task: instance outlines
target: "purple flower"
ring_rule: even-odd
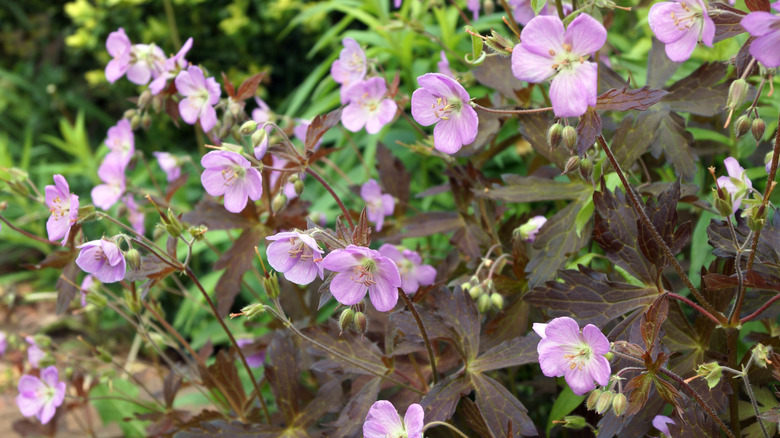
[[[666,416],[660,415],[656,415],[652,421],[652,425],[666,436],[669,437],[671,436],[668,426],[668,424],[676,424],[672,419]]]
[[[394,101],[390,99],[383,99],[387,90],[385,80],[379,77],[375,77],[362,81],[358,81],[348,87],[345,96],[349,103],[344,109],[341,116],[342,123],[349,131],[356,132],[365,127],[368,134],[376,134],[395,117],[397,107]]]
[[[124,75],[127,71],[130,65],[132,45],[123,28],[119,28],[118,30],[110,33],[106,41],[106,47],[108,52],[113,58],[107,65],[105,69],[105,75],[107,80],[111,83],[113,83]]]
[[[138,234],[143,235],[145,230],[145,225],[144,214],[140,209],[138,205],[131,194],[127,194],[123,199],[123,201],[127,209],[127,218],[132,227]]]
[[[347,103],[345,92],[349,85],[361,80],[365,77],[367,69],[366,55],[358,43],[353,38],[345,38],[341,41],[344,47],[341,51],[339,59],[334,61],[331,67],[331,74],[336,83],[342,84],[341,93],[341,103]]]
[[[163,50],[154,44],[136,44],[132,46],[130,64],[126,72],[128,80],[136,84],[141,85],[147,84],[152,77],[156,78],[162,74],[166,58]]]
[[[217,121],[216,111],[214,107],[219,101],[221,94],[221,90],[219,85],[213,77],[205,78],[203,71],[198,66],[191,66],[186,70],[182,70],[176,77],[175,82],[177,89],[181,95],[186,97],[179,102],[179,111],[182,118],[187,124],[195,124],[199,118],[203,132],[208,132],[216,125]]]
[[[165,61],[162,67],[162,71],[156,79],[152,81],[149,87],[152,94],[156,95],[165,89],[168,80],[173,79],[177,76],[178,72],[182,70],[188,66],[188,61],[184,58],[193,45],[193,38],[189,38],[175,55]]]
[[[255,97],[255,101],[259,106],[252,111],[252,120],[260,125],[271,120],[272,116],[272,112],[270,108],[262,99]],[[261,129],[264,129],[268,135],[264,138],[262,142],[254,148],[254,154],[257,159],[261,160],[265,154],[269,145],[269,137],[272,128],[270,126],[266,126]]]
[[[737,160],[733,157],[729,157],[724,160],[724,164],[728,172],[728,176],[722,176],[717,179],[718,186],[730,194],[732,199],[733,209],[732,213],[736,213],[740,206],[742,201],[752,189],[752,181],[747,177],[746,172],[739,164]]]
[[[109,129],[105,143],[112,153],[118,156],[125,166],[129,163],[135,150],[134,147],[134,135],[131,126],[130,121],[126,119],[122,119],[114,126]]]
[[[480,4],[480,0],[467,0],[467,9],[471,11],[472,13],[473,20],[475,21],[479,19]]]
[[[49,185],[45,186],[45,202],[49,208],[51,215],[47,222],[47,230],[49,240],[55,240],[62,239],[62,245],[66,244],[69,234],[71,228],[78,218],[79,202],[78,196],[70,193],[69,186],[65,178],[58,174],[53,176],[55,185]]]
[[[597,327],[591,324],[586,325],[581,332],[579,326],[573,319],[566,317],[559,317],[546,324],[534,323],[533,330],[542,337],[537,349],[539,356],[539,362],[544,375],[550,377],[557,377],[564,376],[567,383],[575,394],[582,395],[595,388],[594,381],[603,386],[607,385],[611,372],[609,361],[603,356],[610,351],[610,343]]]
[[[649,25],[658,40],[665,44],[665,50],[668,57],[675,62],[683,62],[689,59],[698,41],[702,41],[707,47],[712,47],[715,33],[715,26],[713,20],[708,16],[706,4],[701,0],[680,0],[673,2],[662,2],[654,4],[649,12],[648,19]]]
[[[105,158],[98,170],[98,175],[104,184],[99,185],[93,188],[91,195],[94,205],[104,210],[108,210],[112,206],[118,201],[125,189],[125,174],[126,164],[118,153],[111,152]]]
[[[381,400],[374,403],[369,410],[363,426],[363,432],[364,438],[385,438],[390,437],[419,438],[423,438],[424,414],[423,408],[418,404],[411,404],[408,408],[404,417],[403,422],[394,406],[389,401]]]
[[[780,31],[780,16],[773,15],[768,12],[761,11],[750,13],[741,20],[741,24],[750,34],[757,38],[750,44],[750,54],[768,68],[774,68],[780,66]],[[773,8],[780,13],[780,1],[771,4]]]
[[[440,60],[437,64],[438,72],[453,79],[456,77],[452,70],[451,70],[449,62],[445,52],[443,49],[440,53]]]
[[[91,241],[78,246],[81,250],[76,260],[76,264],[85,272],[89,274],[93,274],[96,279],[103,283],[112,283],[120,281],[124,278],[126,270],[126,264],[124,256],[117,245],[105,239]]]
[[[526,26],[536,15],[531,5],[531,0],[508,0],[508,5],[512,8],[514,17],[517,22],[524,26]],[[538,15],[550,15],[546,3],[540,11]]]
[[[470,97],[464,88],[454,79],[439,73],[428,73],[417,78],[419,84],[422,88],[415,90],[412,96],[411,109],[414,120],[425,127],[436,123],[434,130],[434,146],[437,150],[450,154],[457,152],[462,146],[473,142],[476,138],[478,125],[478,117],[476,112],[469,104]]]
[[[95,279],[92,275],[88,274],[84,278],[80,286],[80,303],[82,307],[86,307],[87,303],[87,293],[92,291],[93,289],[97,287],[99,283]]]
[[[312,237],[304,233],[293,231],[289,232],[281,232],[265,238],[271,242],[267,248],[268,263],[277,271],[283,273],[286,279],[296,284],[303,285],[309,284],[319,275],[320,279],[324,277],[322,262],[323,252]]]
[[[337,273],[330,283],[330,292],[339,303],[348,306],[356,304],[362,300],[368,291],[370,300],[377,310],[383,312],[392,310],[396,305],[398,298],[398,289],[402,284],[398,269],[394,262],[377,251],[354,245],[349,245],[344,249],[337,249],[326,255],[322,262],[323,268]]]
[[[403,0],[394,0],[394,7],[396,8],[400,8]]]
[[[406,294],[413,294],[422,286],[432,285],[435,281],[436,271],[431,265],[423,265],[421,257],[417,252],[406,249],[401,252],[395,245],[389,244],[384,244],[377,250],[384,256],[394,261],[398,268],[402,282],[402,288]]]
[[[246,206],[248,198],[254,201],[260,199],[262,192],[262,176],[258,170],[251,167],[251,163],[238,153],[226,151],[213,151],[206,154],[201,160],[201,164],[205,169],[201,176],[201,181],[207,193],[213,196],[219,196],[224,195],[225,208],[232,213],[240,213]]]
[[[168,182],[178,179],[181,175],[181,169],[179,161],[176,156],[166,152],[152,152],[157,159],[159,166],[166,174]]]
[[[517,231],[519,234],[521,239],[528,242],[533,242],[535,239],[537,234],[540,229],[547,221],[546,217],[540,215],[532,218],[518,228]]]
[[[33,337],[28,336],[24,339],[29,345],[27,350],[28,362],[33,368],[39,368],[39,364],[40,360],[46,356],[46,353],[38,346]]]
[[[367,216],[370,221],[376,224],[376,231],[381,231],[384,221],[385,216],[389,216],[393,214],[395,204],[395,200],[391,195],[382,193],[381,189],[376,180],[370,179],[361,186],[361,198],[365,201],[367,208]]]
[[[5,332],[1,331],[0,332],[0,356],[4,355],[7,348],[7,336]]]
[[[22,414],[26,417],[36,416],[40,420],[42,424],[47,424],[53,417],[56,411],[56,408],[62,405],[65,395],[66,387],[66,383],[59,381],[58,371],[55,366],[50,366],[41,371],[41,378],[29,375],[22,376],[18,384],[18,388],[19,394],[15,400]]]
[[[599,50],[606,41],[606,31],[602,24],[587,14],[579,14],[564,32],[563,22],[556,16],[538,16],[531,20],[521,33],[521,43],[514,48],[512,55],[512,71],[516,78],[533,83],[539,83],[551,78],[550,95],[554,113],[558,117],[576,117],[584,114],[589,105],[595,107],[597,99],[597,64],[587,61],[591,54]]]
[[[249,355],[244,352],[245,358],[247,363],[250,367],[257,368],[263,366],[265,357],[265,353],[261,351],[256,353]],[[237,339],[236,341],[238,345],[243,351],[245,346],[248,346],[254,343],[254,339]]]

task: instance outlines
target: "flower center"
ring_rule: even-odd
[[[670,15],[676,27],[681,31],[685,31],[691,28],[694,24],[697,19],[702,15],[700,10],[695,10],[691,9],[689,5],[684,3],[679,3],[680,8],[683,10],[683,13],[679,14],[674,11],[670,11]]]
[[[240,166],[234,166],[232,167],[225,167],[221,173],[224,180],[224,184],[227,186],[231,186],[235,184],[236,181],[244,177],[246,173],[246,169]]]
[[[464,104],[458,99],[454,98],[450,101],[443,97],[439,97],[436,102],[432,105],[432,109],[436,117],[440,119],[447,120],[451,117],[453,112],[458,113]]]
[[[353,267],[353,273],[354,275],[349,278],[354,281],[368,287],[376,283],[373,278],[373,274],[375,273],[376,269],[376,262],[370,258],[366,258],[362,263]]]
[[[53,215],[62,217],[66,215],[66,212],[69,212],[70,204],[69,199],[66,204],[61,197],[57,196],[52,200],[52,203],[50,209],[51,214]]]
[[[289,240],[291,248],[288,253],[291,258],[295,258],[306,261],[313,259],[313,249],[300,240],[298,244],[296,244],[296,238],[291,237]]]
[[[593,352],[590,346],[584,343],[573,348],[570,354],[565,354],[564,358],[568,360],[570,369],[575,369],[582,370],[585,363],[590,362]]]
[[[556,61],[552,66],[552,68],[559,72],[566,69],[572,70],[578,63],[580,64],[585,62],[587,58],[576,54],[572,53],[572,45],[565,43],[562,44],[563,52],[558,54],[554,49],[549,49],[549,55],[555,57]]]
[[[359,72],[363,69],[364,63],[362,59],[358,53],[352,53],[352,57],[348,60],[347,65],[348,69],[355,72]]]

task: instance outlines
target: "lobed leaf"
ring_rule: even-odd
[[[540,340],[539,336],[534,333],[508,340],[483,353],[469,364],[469,371],[479,373],[537,362],[538,358],[536,347]]]
[[[729,83],[720,81],[726,76],[728,69],[727,65],[720,63],[704,63],[689,75],[681,79],[666,89],[669,94],[664,97],[664,103],[668,104],[672,111],[685,112],[708,117],[719,114],[726,103],[729,89]]]
[[[299,363],[294,345],[287,331],[277,331],[267,350],[264,371],[270,386],[279,411],[283,414],[287,425],[293,425],[300,409],[299,402],[300,397],[298,389],[299,385],[298,381],[300,372],[298,365]]]
[[[516,398],[499,382],[482,374],[476,373],[470,375],[476,394],[476,403],[482,413],[486,423],[492,434],[497,437],[512,436],[537,436],[538,432],[524,405]],[[509,431],[516,431],[516,435]]]
[[[650,86],[645,86],[638,89],[629,89],[627,85],[620,89],[612,89],[598,96],[596,109],[601,110],[606,110],[623,111],[634,110],[645,111],[670,93],[668,91],[650,88]]]
[[[242,278],[245,272],[251,269],[256,255],[254,249],[265,236],[265,232],[258,228],[250,228],[243,231],[240,237],[234,242],[233,246],[218,259],[213,266],[214,270],[226,269],[214,287],[217,300],[217,307],[220,315],[227,315],[230,311],[236,296],[240,293],[242,282]]]
[[[589,107],[585,113],[580,118],[576,128],[577,136],[577,154],[581,157],[583,157],[588,149],[592,147],[597,137],[601,135],[602,131],[602,121],[595,109],[602,109],[597,106],[597,108]],[[601,102],[599,99],[599,105]]]

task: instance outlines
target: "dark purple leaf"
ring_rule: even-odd
[[[686,121],[683,117],[673,112],[664,114],[655,130],[650,150],[653,156],[658,158],[663,154],[672,165],[676,174],[681,175],[687,182],[694,178],[697,169],[696,162],[699,158],[691,147],[694,141],[693,136],[685,130]],[[723,105],[718,107],[719,112]]]
[[[620,89],[612,89],[598,96],[598,100],[596,109],[601,110],[609,110],[620,111],[637,110],[642,111],[646,110],[658,102],[670,92],[664,90],[652,89],[647,85],[638,89],[629,89],[627,85]]]
[[[220,350],[216,356],[215,362],[206,368],[200,368],[199,372],[205,386],[222,394],[227,402],[227,407],[243,407],[247,399],[243,385],[238,375],[236,367],[236,356],[232,350],[229,354],[227,350]]]
[[[335,321],[330,320],[328,326],[311,327],[305,330],[308,335],[320,343],[358,363],[359,367],[351,363],[345,362],[335,354],[311,347],[313,353],[322,358],[310,368],[316,371],[328,373],[338,371],[374,375],[383,375],[389,372],[382,359],[382,355],[375,343],[366,339],[362,339],[360,335],[347,331],[339,335],[340,331]]]
[[[514,75],[506,73],[511,72],[511,63],[509,57],[497,56],[488,56],[482,64],[472,70],[475,78],[478,82],[497,91],[509,99],[515,101],[517,100],[514,90],[519,90],[525,87],[527,84],[515,78]]]
[[[597,137],[601,135],[602,129],[602,123],[601,118],[593,107],[589,107],[585,113],[580,118],[576,128],[577,136],[577,154],[581,157],[583,157],[588,149],[592,147]],[[599,106],[601,103],[601,95],[599,98]],[[603,108],[597,107],[597,109],[609,109],[607,108]]]
[[[669,105],[672,111],[687,112],[703,116],[713,116],[721,112],[726,103],[729,87],[729,82],[721,82],[728,70],[727,64],[719,63],[705,63],[689,75],[667,88],[669,94],[664,97],[663,102]]]
[[[651,354],[657,341],[661,339],[659,335],[662,326],[667,317],[669,309],[668,294],[660,294],[644,313],[641,322],[641,333],[645,343],[645,349]]]
[[[757,37],[750,36],[746,41],[733,59],[733,64],[734,62],[737,77],[749,77],[756,73],[759,68],[757,64],[753,64],[750,72],[745,72],[753,58],[753,57],[750,53],[750,47],[752,43]]]
[[[516,175],[504,175],[505,185],[483,190],[474,190],[475,196],[511,203],[519,203],[565,199],[576,200],[590,195],[592,191],[591,185],[580,181],[574,181],[566,182],[531,176],[524,177]]]
[[[260,72],[248,78],[240,85],[235,97],[234,96],[233,101],[243,101],[250,98],[254,96],[259,85],[261,81],[262,82],[266,75],[266,72]]]
[[[623,77],[602,62],[599,62],[598,67],[598,88],[597,86],[598,93],[603,93],[611,89],[621,88],[626,85],[628,79]]]
[[[478,372],[483,373],[489,371],[532,363],[538,361],[538,356],[536,348],[540,340],[539,336],[533,333],[527,335],[509,340],[483,353],[468,365],[470,372]]]
[[[638,158],[645,153],[652,143],[656,134],[656,129],[659,125],[667,113],[662,111],[651,111],[639,113],[635,120],[631,114],[624,117],[620,125],[613,136],[612,145],[613,152],[619,164],[624,168],[630,168]]]
[[[340,108],[323,115],[317,115],[312,121],[307,129],[305,147],[306,151],[312,151],[323,135],[330,129],[340,123],[342,109]]]
[[[459,287],[452,290],[442,287],[430,292],[436,305],[435,316],[451,331],[451,338],[468,364],[476,358],[479,349],[480,323],[480,316],[472,299]]]
[[[478,436],[486,438],[494,438],[494,437],[487,425],[485,419],[476,403],[470,399],[465,397],[460,400],[458,407],[458,415],[462,417],[464,421]]]
[[[196,205],[195,209],[183,215],[182,220],[193,225],[206,225],[211,230],[226,230],[238,228],[246,229],[255,226],[258,222],[257,218],[247,209],[238,214],[228,212],[221,203],[210,197],[205,197]],[[254,204],[249,203],[250,206]]]
[[[665,51],[665,45],[653,36],[651,50],[648,56],[648,72],[647,85],[652,88],[659,89],[664,87],[666,83],[676,71],[681,64],[670,60]]]
[[[353,396],[342,410],[337,420],[330,425],[334,430],[332,437],[337,438],[350,438],[354,436],[358,436],[362,431],[362,426],[368,412],[372,404],[376,402],[382,380],[379,378],[373,378],[367,383]]]
[[[470,379],[466,376],[462,374],[453,374],[441,380],[435,385],[431,389],[422,399],[420,403],[424,410],[424,418],[427,423],[434,421],[447,421],[455,411],[457,405],[462,396],[468,395],[472,390],[472,385]]]
[[[482,413],[486,423],[492,434],[497,437],[516,436],[515,433],[521,436],[535,436],[539,433],[528,415],[525,406],[516,398],[499,382],[481,374],[471,374],[471,378],[476,394],[476,403]],[[510,430],[515,432],[510,435]]]
[[[79,291],[76,280],[80,271],[81,271],[74,261],[69,263],[65,266],[61,275],[56,284],[57,293],[56,310],[57,315],[60,315],[66,312],[72,301]]]
[[[547,138],[547,132],[552,124],[552,120],[547,116],[542,114],[534,113],[532,114],[521,114],[517,117],[519,130],[525,139],[530,143],[534,150],[546,159],[556,165],[560,170],[564,169],[568,156],[564,148],[552,148],[548,145]]]
[[[265,236],[265,232],[261,229],[257,228],[251,228],[245,230],[238,239],[234,242],[232,247],[217,260],[214,265],[214,270],[225,269],[215,288],[218,311],[220,315],[227,315],[230,311],[235,298],[239,293],[241,289],[241,281],[244,273],[252,267],[256,254],[254,249]]]
[[[770,4],[769,0],[745,0],[745,3],[748,9],[752,12],[760,11],[767,12],[771,12],[770,8]]]
[[[649,198],[645,206],[645,211],[655,230],[662,238],[673,254],[679,253],[688,241],[690,237],[690,223],[682,224],[676,231],[677,221],[676,205],[680,197],[680,185],[678,181],[673,184],[657,198]],[[662,247],[655,239],[650,229],[641,221],[637,219],[638,237],[639,247],[645,257],[659,268],[667,267],[671,262],[666,256]]]
[[[279,410],[283,415],[287,425],[292,425],[296,418],[300,409],[299,402],[299,385],[298,381],[300,372],[298,365],[297,351],[292,341],[285,331],[277,331],[272,341],[268,347],[264,371]]]
[[[716,43],[743,33],[746,31],[741,25],[741,21],[747,13],[724,3],[716,2],[711,2],[709,11],[708,12],[715,25],[715,33],[713,43]]]
[[[410,186],[411,176],[400,159],[396,158],[384,144],[380,143],[377,145],[376,160],[376,165],[379,176],[380,184],[386,193],[390,194],[397,200],[395,209],[398,215],[402,216],[406,210],[410,197]]]

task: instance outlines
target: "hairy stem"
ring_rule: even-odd
[[[765,438],[769,438],[769,435],[761,418],[760,417],[760,411],[753,391],[748,378],[748,372],[754,360],[754,356],[751,356],[747,364],[744,366],[742,371],[738,371],[732,368],[726,367],[721,367],[721,369],[732,373],[742,378],[745,384],[746,392],[747,392],[756,417],[758,423]]]
[[[769,300],[753,313],[739,320],[740,324],[747,322],[756,318],[757,317],[768,308],[776,301],[780,299],[780,294],[777,294]]]
[[[741,428],[738,403],[739,401],[739,386],[737,381],[733,379],[731,381],[731,388],[732,392],[729,396],[729,411],[731,426],[737,436],[741,436]],[[727,362],[729,367],[736,368],[738,363],[738,356],[737,347],[739,331],[735,328],[726,328],[727,346]]]
[[[521,107],[515,106],[511,107],[512,109],[497,109],[493,108],[485,107],[474,102],[471,102],[471,104],[475,109],[489,113],[497,114],[512,115],[527,114],[547,112],[553,110],[553,107],[548,107],[532,109],[525,109]]]
[[[412,314],[416,322],[421,334],[428,353],[429,359],[431,366],[433,383],[434,385],[439,381],[435,356],[428,336],[423,323],[412,302],[405,292],[400,289],[399,288],[398,293],[402,298]]]
[[[700,306],[691,300],[678,294],[670,292],[667,292],[668,296],[678,300],[684,302],[712,321],[719,326],[720,322],[716,317]]]
[[[341,200],[330,185],[315,171],[309,167],[307,167],[305,172],[311,175],[329,192],[336,202],[344,214],[350,226],[350,227],[354,229],[355,225],[348,211]]]
[[[464,434],[464,433],[454,426],[448,423],[440,421],[432,421],[424,426],[422,430],[423,432],[430,428],[438,426],[443,426],[448,428],[459,436],[464,438],[468,438],[468,435]]]
[[[55,245],[60,245],[60,242],[51,241],[47,239],[40,237],[21,229],[15,226],[9,221],[4,217],[0,214],[0,219],[10,228],[19,233],[27,237],[32,239],[46,244]]]

